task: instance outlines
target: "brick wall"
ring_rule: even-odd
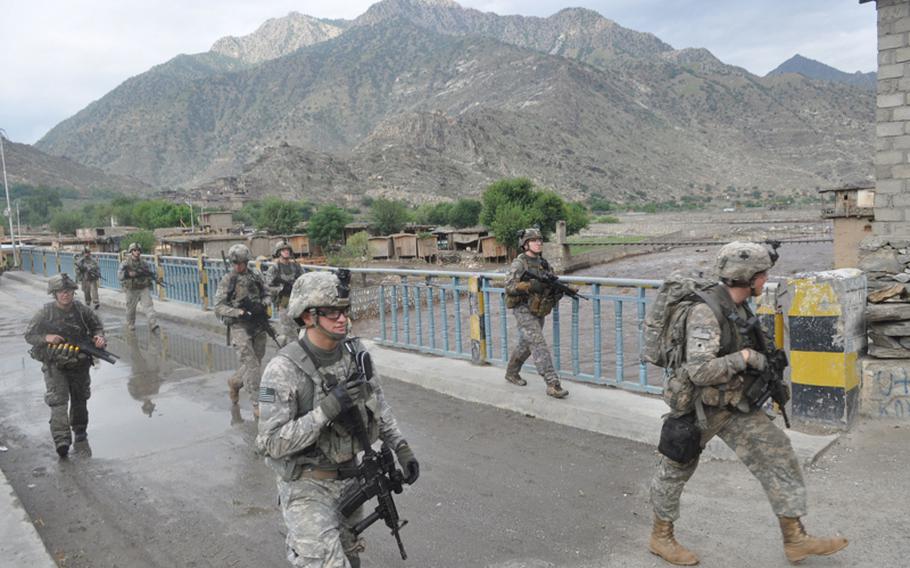
[[[876,189],[873,230],[875,235],[910,235],[910,0],[878,0],[878,47],[879,53],[875,168],[876,176]]]

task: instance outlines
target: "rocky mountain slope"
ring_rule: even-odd
[[[360,194],[400,196],[415,201],[478,193],[487,182],[504,176],[523,175],[575,199],[594,192],[620,200],[652,200],[728,189],[769,192],[802,192],[870,176],[875,95],[855,86],[812,80],[792,74],[762,78],[721,62],[705,49],[675,50],[654,36],[626,29],[590,10],[566,9],[548,18],[502,16],[465,9],[448,0],[384,0],[352,22],[318,20],[297,14],[268,22],[248,37],[219,39],[211,52],[176,58],[130,80],[49,132],[37,146],[115,172],[128,172],[156,185],[173,185],[219,193],[235,191],[250,197],[272,194],[318,200],[356,199]]]
[[[42,186],[53,188],[74,189],[83,197],[88,197],[99,191],[121,193],[131,195],[149,195],[155,190],[151,186],[132,177],[110,174],[98,168],[87,167],[67,158],[49,155],[29,145],[16,143],[4,139],[3,146],[8,181],[10,185],[21,184],[35,187]]]

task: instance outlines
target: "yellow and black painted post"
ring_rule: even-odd
[[[471,359],[473,364],[483,365],[487,363],[485,321],[485,304],[482,289],[482,278],[472,275],[469,279],[470,317]]]
[[[795,420],[806,422],[819,422],[849,427],[857,413],[859,398],[860,372],[858,358],[865,345],[865,332],[863,314],[866,298],[866,278],[861,271],[854,269],[842,269],[800,276],[788,282],[790,301],[787,312],[792,390],[792,411]]]

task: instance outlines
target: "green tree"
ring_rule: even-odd
[[[62,235],[75,235],[77,229],[84,226],[84,220],[80,211],[73,211],[59,210],[53,216],[50,221],[49,225],[52,230]]]
[[[317,244],[324,248],[332,244],[340,242],[343,236],[344,226],[351,222],[353,218],[349,213],[339,207],[331,204],[321,206],[310,219],[308,225],[307,232],[310,238]]]
[[[41,225],[47,223],[56,211],[62,208],[61,192],[59,190],[42,186],[30,188],[21,199],[20,204],[20,218],[29,225]]]
[[[135,242],[140,245],[144,254],[150,254],[154,253],[156,242],[154,235],[151,231],[144,230],[142,231],[138,231],[124,236],[121,241],[121,250],[126,250],[129,244]]]
[[[370,216],[372,224],[380,234],[387,235],[401,231],[410,219],[410,214],[407,206],[404,202],[382,198],[374,200],[370,207]]]
[[[131,214],[134,222],[139,226],[146,229],[152,229],[164,227],[190,226],[190,210],[189,206],[162,200],[147,200],[136,203],[132,209]]]
[[[526,178],[512,178],[497,181],[487,187],[482,196],[482,208],[479,221],[484,225],[491,226],[496,218],[498,209],[502,206],[509,204],[515,204],[526,208],[530,206],[535,197],[532,182]]]
[[[470,227],[477,225],[483,205],[480,201],[472,199],[459,199],[455,204],[451,206],[446,217],[447,223],[458,228]]]
[[[566,222],[566,231],[567,235],[575,234],[588,227],[590,223],[591,217],[589,211],[580,203],[574,202],[565,204],[564,219]]]
[[[304,208],[300,202],[289,202],[274,197],[270,197],[263,200],[256,219],[256,227],[274,234],[285,234],[294,232],[295,228],[304,220]]]
[[[488,226],[499,243],[512,249],[518,249],[518,232],[532,225],[530,214],[528,209],[522,205],[506,203],[497,208],[496,216]]]
[[[539,227],[545,236],[552,234],[555,230],[557,221],[565,219],[565,202],[554,192],[547,190],[535,192],[534,199],[531,205],[528,209],[530,214],[531,224]]]

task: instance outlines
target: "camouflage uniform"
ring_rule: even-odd
[[[299,327],[288,315],[287,309],[290,296],[290,290],[294,282],[303,272],[302,266],[295,262],[283,263],[276,259],[269,268],[266,274],[265,279],[273,296],[273,305],[278,307],[280,336],[279,334],[279,342],[282,346],[297,338]]]
[[[127,326],[131,330],[135,329],[135,325],[137,305],[141,303],[143,310],[146,315],[150,329],[156,330],[159,326],[151,295],[152,277],[154,270],[142,259],[134,259],[129,255],[118,267],[118,278],[126,293]],[[130,272],[136,275],[131,277]]]
[[[268,465],[276,472],[280,506],[288,529],[286,543],[288,560],[293,566],[311,568],[356,568],[360,566],[359,554],[365,545],[350,529],[362,518],[362,507],[344,518],[339,510],[339,500],[347,487],[356,481],[350,477],[362,448],[360,440],[335,419],[339,414],[336,391],[340,386],[349,396],[350,412],[358,412],[371,444],[380,439],[397,453],[401,465],[416,461],[401,433],[390,407],[384,398],[380,379],[376,374],[367,382],[342,387],[355,369],[354,354],[365,350],[359,340],[342,336],[333,349],[318,348],[304,332],[300,342],[290,342],[266,366],[260,391],[261,414],[256,445]],[[340,280],[328,273],[309,273],[295,282],[290,301],[290,316],[296,318],[310,308],[348,305],[347,297],[334,292]],[[418,475],[414,475],[405,483],[412,483]]]
[[[81,339],[92,342],[94,336],[104,334],[102,322],[88,306],[74,300],[70,309],[62,309],[54,302],[47,303],[32,319],[25,332],[25,339],[33,347],[32,356],[41,361],[46,387],[45,402],[51,408],[50,429],[56,448],[72,445],[72,430],[78,440],[84,437],[88,422],[87,401],[90,397],[90,376],[91,358],[83,354],[64,360],[55,361],[46,356],[46,334],[60,335],[69,340]]]
[[[98,293],[100,274],[100,268],[96,258],[88,254],[85,254],[76,261],[76,279],[82,288],[86,305],[93,305],[97,309],[100,305],[100,298]]]
[[[228,382],[233,393],[245,386],[254,408],[258,408],[258,394],[261,376],[261,362],[266,350],[267,334],[264,329],[251,329],[241,317],[246,311],[239,307],[243,300],[249,298],[251,302],[267,306],[270,302],[267,288],[260,272],[248,267],[244,273],[228,272],[219,283],[214,300],[214,311],[226,324],[231,326],[231,344],[238,354],[240,366]]]
[[[736,454],[762,485],[776,515],[784,517],[801,517],[807,513],[806,490],[801,469],[789,439],[761,409],[750,410],[748,404],[743,398],[743,391],[747,383],[743,375],[747,365],[740,351],[747,343],[747,338],[740,337],[735,327],[731,325],[735,338],[732,348],[721,349],[721,327],[713,311],[707,304],[696,304],[689,313],[686,328],[686,362],[682,367],[696,386],[701,388],[708,425],[702,432],[702,448],[715,435],[719,436]],[[697,468],[698,458],[685,465],[663,457],[651,482],[651,500],[656,516],[665,521],[675,521],[679,516],[679,499],[685,484]],[[761,353],[752,352],[748,364],[760,368],[765,364]],[[742,317],[753,317],[747,306],[737,306]],[[721,286],[717,294],[728,294]]]
[[[514,374],[516,377],[529,355],[533,358],[537,371],[544,379],[548,385],[558,383],[559,379],[543,334],[545,316],[534,315],[528,304],[533,295],[518,289],[522,276],[528,268],[542,272],[550,272],[549,264],[540,256],[532,257],[523,252],[512,263],[505,279],[505,289],[508,304],[516,318],[520,338],[518,345],[512,353],[507,368],[507,377]]]

